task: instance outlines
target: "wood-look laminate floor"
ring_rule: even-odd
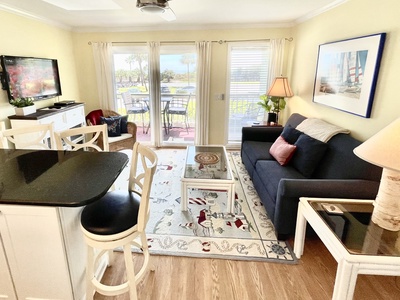
[[[331,299],[336,272],[337,263],[317,236],[306,238],[304,254],[297,265],[273,263],[228,260],[216,259],[205,259],[167,256],[151,256],[155,267],[155,272],[149,272],[138,286],[138,294],[139,300],[149,299],[154,300],[207,300],[211,299],[228,300],[248,300],[264,299],[273,300],[296,299],[303,300],[312,299],[318,300]],[[400,278],[392,276],[359,275],[354,296],[355,300],[400,299]],[[124,276],[124,265],[122,253],[116,253],[114,264],[108,268],[103,278],[103,283],[112,284],[120,283]],[[115,297],[106,297],[96,293],[95,300],[112,299],[130,299],[127,294]],[[290,242],[293,247],[293,241]]]

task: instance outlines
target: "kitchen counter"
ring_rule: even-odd
[[[128,157],[125,153],[113,152],[61,151],[0,149],[0,298],[15,299],[47,299],[82,300],[86,299],[85,292],[86,247],[80,227],[80,215],[84,206],[100,198],[107,192],[128,162]],[[101,276],[107,266],[107,259],[99,260],[97,275]]]
[[[128,162],[127,154],[115,152],[57,151],[14,150],[0,149],[0,204],[15,204],[72,207],[87,205],[105,194]]]

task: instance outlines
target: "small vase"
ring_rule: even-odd
[[[267,122],[270,123],[272,122],[277,123],[277,114],[275,113],[268,113],[268,118]]]
[[[32,106],[20,107],[15,107],[15,112],[17,116],[24,116],[35,113],[36,111],[36,109],[35,105],[30,105]]]

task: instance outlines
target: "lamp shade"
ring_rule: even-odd
[[[400,117],[370,138],[366,141],[354,149],[354,153],[362,159],[375,165],[395,171],[400,171]]]
[[[267,94],[268,96],[283,97],[291,97],[294,95],[290,87],[287,77],[276,77],[272,85],[268,91]]]

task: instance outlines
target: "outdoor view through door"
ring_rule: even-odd
[[[137,134],[137,140],[143,143],[152,143],[152,137],[160,136],[159,144],[164,146],[173,145],[183,145],[194,144],[195,124],[196,78],[196,57],[195,46],[160,46],[160,76],[161,80],[160,87],[160,108],[161,114],[160,118],[155,118],[151,105],[149,74],[149,54],[146,46],[121,46],[113,47],[114,77],[116,96],[116,105],[118,112],[123,115],[128,115],[130,120],[136,123],[138,127]],[[151,118],[161,121],[154,129],[150,125]],[[154,134],[157,129],[160,134]]]
[[[229,47],[228,82],[229,115],[228,122],[228,145],[235,145],[241,143],[242,129],[243,126],[250,126],[255,122],[262,122],[264,115],[264,111],[262,107],[256,103],[260,101],[259,97],[267,92],[268,73],[270,54],[270,47],[269,42],[256,42],[254,43],[231,43]]]

